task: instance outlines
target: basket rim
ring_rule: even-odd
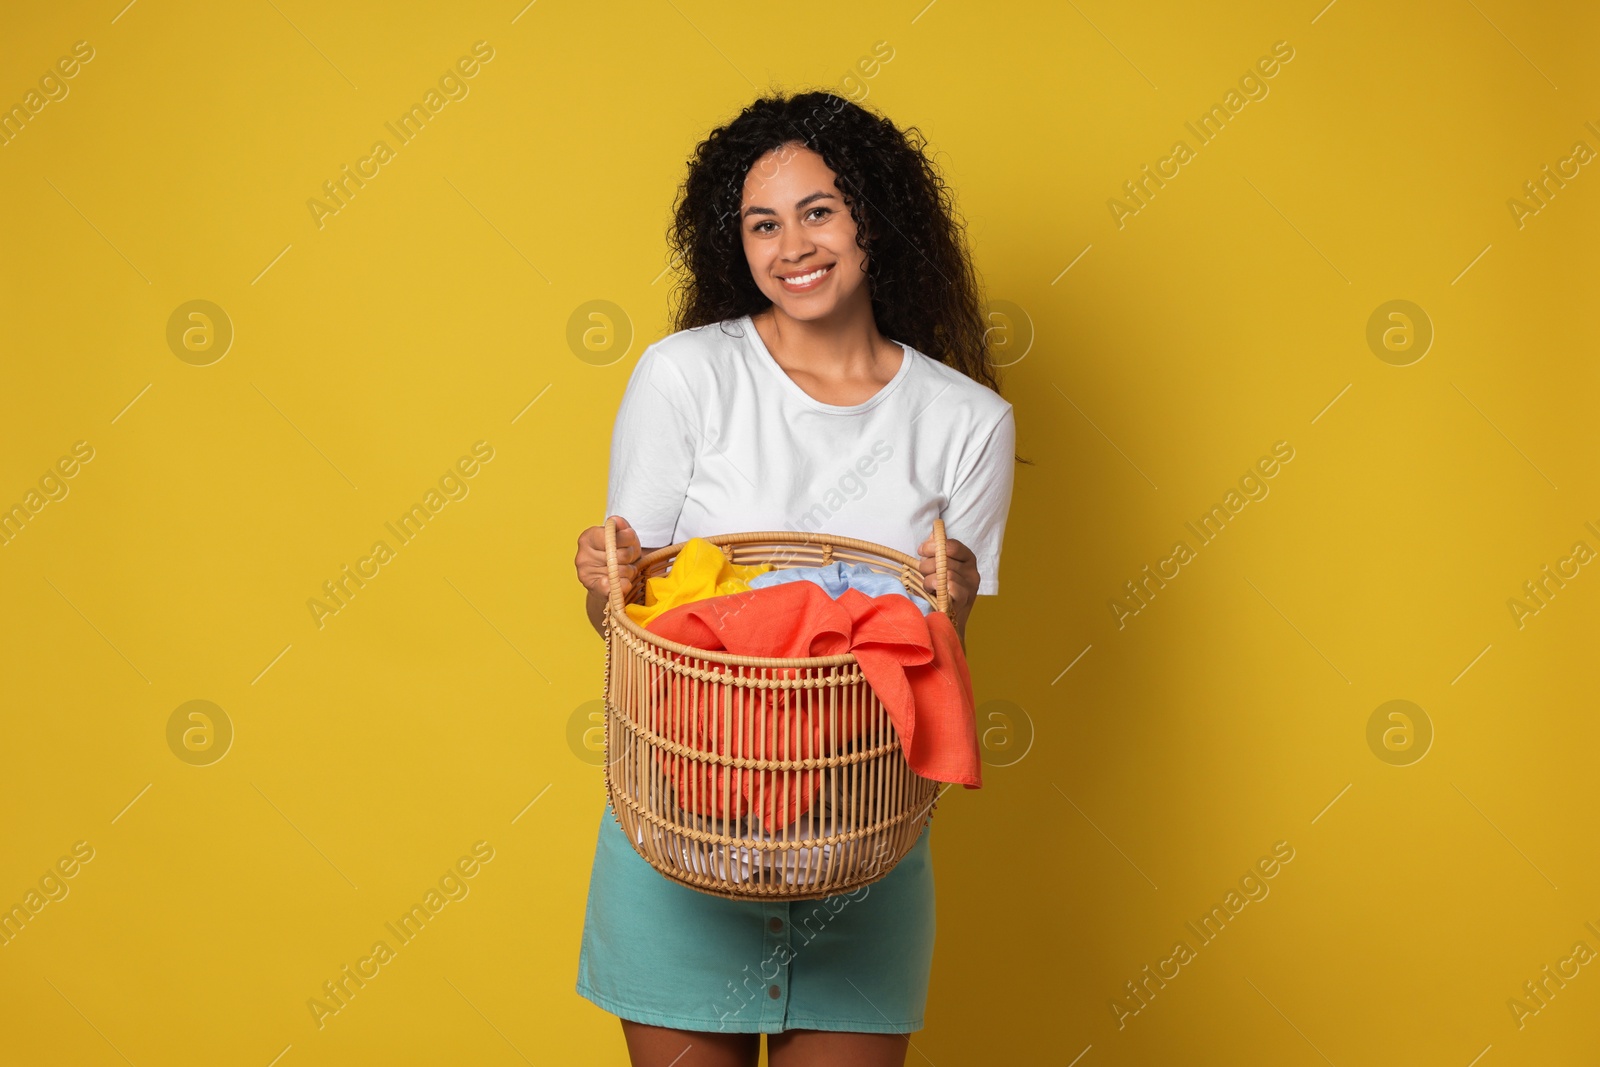
[[[681,655],[732,666],[782,668],[826,668],[847,666],[859,663],[854,653],[848,652],[831,656],[775,658],[735,654],[720,650],[701,649],[667,639],[643,628],[624,611],[619,614],[611,613],[609,598],[605,607],[609,626],[619,626],[635,638],[649,645]],[[920,573],[921,559],[895,549],[859,538],[792,531],[757,531],[714,535],[698,538],[719,546],[750,543],[797,544],[844,547],[876,554]],[[636,566],[641,574],[650,565],[660,560],[675,557],[687,543],[687,539],[643,555]],[[947,614],[953,616],[953,603]]]

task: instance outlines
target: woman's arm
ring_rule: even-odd
[[[622,518],[622,514],[632,515],[653,538],[670,538],[685,502],[704,427],[702,388],[690,385],[678,363],[700,364],[693,349],[680,353],[681,345],[648,345],[631,373],[613,424],[605,508],[616,521],[619,576],[624,579],[625,596],[636,579],[636,562],[649,550],[642,547],[639,531]],[[608,589],[603,525],[586,529],[580,538],[579,578],[588,590],[586,612],[592,626],[600,633]]]
[[[955,627],[964,644],[966,621],[976,603],[977,593],[997,594],[1000,551],[1011,502],[1014,477],[1015,421],[1012,407],[1007,405],[958,480],[943,511]],[[930,583],[935,571],[933,539],[931,535],[920,547],[922,573]],[[980,574],[978,563],[980,556],[992,573]],[[955,535],[968,539],[964,541],[952,539]]]

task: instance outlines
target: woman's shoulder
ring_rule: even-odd
[[[906,348],[922,371],[923,391],[926,395],[925,403],[932,403],[935,396],[940,407],[948,404],[972,414],[972,425],[992,428],[1012,411],[1012,404],[989,386],[907,344]]]
[[[671,365],[686,377],[697,377],[708,373],[714,375],[720,364],[740,357],[744,338],[741,319],[735,318],[675,331],[651,343],[640,356],[642,361],[647,353],[654,359]]]

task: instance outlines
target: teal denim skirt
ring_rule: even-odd
[[[635,851],[607,803],[602,814],[588,892],[576,987],[577,994],[623,1019],[679,1029],[736,1033],[771,1033],[797,1029],[906,1034],[922,1029],[935,937],[935,897],[928,822],[913,848],[882,879],[847,894],[793,902],[733,900],[699,892],[663,876]]]

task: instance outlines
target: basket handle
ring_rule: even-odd
[[[944,548],[944,519],[933,518],[933,571],[936,588],[933,599],[934,605],[954,622],[956,618],[950,609],[950,561]],[[606,586],[610,591],[606,597],[611,606],[611,614],[622,614],[622,586],[616,571],[616,518],[608,516],[605,521],[605,566]]]
[[[607,572],[608,580],[608,600],[611,614],[614,616],[622,614],[622,594],[620,589],[616,545],[616,525],[614,517],[608,516],[604,522]]]

